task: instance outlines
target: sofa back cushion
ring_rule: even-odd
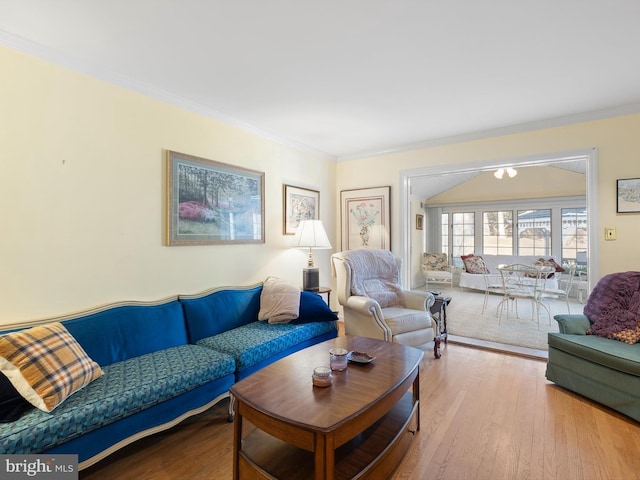
[[[187,343],[187,331],[181,307],[176,299],[158,303],[146,303],[138,302],[111,307],[80,317],[63,321],[62,323],[92,359],[100,365],[107,365],[134,357]]]
[[[532,265],[542,257],[539,255],[502,255],[504,254],[497,255],[476,253],[475,256],[482,256],[483,261],[489,273],[499,273],[497,269],[499,265],[521,264],[528,265]],[[548,260],[553,259],[553,257],[545,256],[543,257]]]
[[[184,312],[190,342],[194,343],[202,339],[258,320],[258,315],[260,308],[260,299],[262,288],[262,284],[251,287],[225,288],[217,289],[210,293],[195,295],[186,295],[178,297]]]

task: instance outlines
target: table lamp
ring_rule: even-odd
[[[315,267],[312,253],[312,249],[330,249],[332,248],[322,223],[320,220],[303,220],[299,224],[291,245],[297,248],[309,248],[307,266],[303,270],[303,290],[314,291],[319,291],[319,268]]]

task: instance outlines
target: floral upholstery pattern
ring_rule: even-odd
[[[462,261],[463,260],[466,272],[472,274],[480,274],[489,273],[485,263],[482,257],[471,254],[466,256],[461,256]]]
[[[203,385],[222,376],[234,373],[235,363],[232,357],[206,348],[194,345],[182,345],[143,355],[102,367],[104,375],[73,395],[50,414],[34,408],[25,413],[17,421],[3,425],[0,431],[0,452],[4,454],[24,454],[44,451],[94,430]]]
[[[445,253],[423,253],[423,264],[424,270],[431,271],[449,271],[448,259],[448,255]]]

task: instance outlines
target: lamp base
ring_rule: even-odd
[[[308,291],[319,291],[319,268],[315,267],[313,268],[307,268],[303,269],[303,290]]]

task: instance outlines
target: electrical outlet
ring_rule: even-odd
[[[605,240],[609,241],[614,240],[616,240],[616,229],[614,228],[605,227]]]

